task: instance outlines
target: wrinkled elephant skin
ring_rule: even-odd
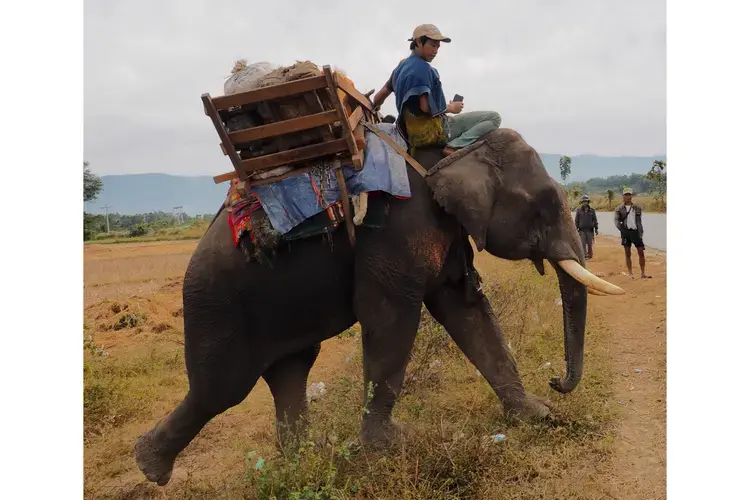
[[[537,153],[515,132],[503,128],[485,136],[483,140],[441,161],[438,150],[418,152],[417,158],[426,168],[435,167],[424,180],[410,167],[411,200],[391,200],[387,226],[378,230],[357,227],[355,250],[350,247],[345,230],[334,232],[331,243],[318,237],[300,241],[280,250],[271,266],[246,262],[244,254],[234,247],[224,213],[218,215],[197,247],[186,271],[183,290],[185,355],[190,390],[176,409],[138,439],[135,447],[137,464],[149,480],[165,485],[169,479],[175,459],[210,419],[242,401],[262,376],[267,383],[275,400],[278,433],[282,439],[292,436],[306,415],[305,391],[308,374],[318,354],[319,343],[361,322],[365,388],[371,381],[375,390],[361,425],[361,440],[369,444],[385,443],[395,434],[391,414],[402,384],[419,323],[423,303],[492,386],[507,412],[528,419],[546,417],[549,403],[526,393],[489,302],[483,297],[470,303],[464,300],[462,246],[466,242],[461,225],[480,249],[504,259],[558,262],[568,258],[585,265],[582,248],[560,186],[547,174]],[[573,389],[582,375],[587,288],[558,270],[563,303],[567,373],[554,387],[563,393]]]

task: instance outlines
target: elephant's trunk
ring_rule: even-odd
[[[565,358],[566,362],[566,373],[564,378],[554,377],[549,382],[551,387],[561,393],[571,392],[577,386],[581,379],[583,371],[584,340],[587,306],[587,288],[563,270],[558,264],[554,265],[558,277],[563,309]]]

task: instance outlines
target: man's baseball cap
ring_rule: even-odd
[[[633,194],[633,190],[630,188],[625,188],[623,191],[623,195],[629,194],[631,195]]]
[[[581,198],[581,202],[587,201],[591,201],[590,200],[589,196],[585,195],[584,194]]]
[[[408,39],[408,41],[414,41],[424,36],[430,39],[437,41],[441,41],[447,43],[451,43],[451,38],[443,36],[439,29],[435,25],[429,24],[423,24],[416,27],[413,32],[412,38]]]

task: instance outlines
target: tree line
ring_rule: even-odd
[[[665,209],[666,205],[667,180],[666,161],[655,160],[648,171],[644,174],[634,173],[627,175],[617,175],[606,177],[597,177],[581,182],[566,184],[565,182],[572,171],[572,161],[570,157],[563,155],[559,159],[560,174],[565,188],[569,195],[575,198],[583,194],[605,194],[610,201],[626,187],[633,189],[635,194],[652,194],[658,205]]]
[[[192,217],[185,213],[178,214],[160,211],[130,215],[121,214],[116,212],[107,214],[89,214],[84,211],[84,241],[92,239],[96,234],[109,232],[118,233],[124,233],[132,237],[145,235],[152,231],[177,226],[189,226],[206,219],[210,221],[215,214],[205,214]],[[89,163],[84,160],[84,176],[83,180],[84,202],[94,201],[102,190],[102,180],[90,170]]]
[[[571,197],[576,198],[583,194],[605,194],[610,201],[626,187],[633,189],[636,194],[643,193],[653,194],[657,202],[666,207],[667,178],[665,161],[654,161],[650,169],[644,174],[633,173],[629,175],[618,175],[592,178],[584,182],[564,184],[573,169],[571,157],[563,155],[559,159],[560,174],[566,190]],[[126,215],[115,213],[109,214],[109,228],[107,224],[107,216],[100,214],[89,214],[84,211],[84,240],[90,240],[95,234],[109,231],[126,232],[132,236],[146,235],[149,231],[175,226],[178,220],[182,225],[189,225],[206,218],[211,219],[214,214],[207,214],[191,217],[184,213],[178,215],[179,219],[176,219],[175,214],[161,211],[142,214]],[[94,201],[102,190],[102,180],[90,170],[89,162],[84,161],[83,189],[84,193],[84,202]]]
[[[205,214],[192,217],[185,213],[179,214],[180,220],[177,214],[170,212],[157,211],[146,213],[130,215],[121,214],[116,212],[108,213],[110,232],[121,233],[125,232],[132,236],[142,236],[151,231],[173,227],[177,225],[182,226],[188,226],[203,220],[211,220],[215,214]],[[89,221],[88,228],[94,234],[107,232],[107,217],[103,214],[88,214]]]
[[[598,177],[590,179],[584,182],[572,183],[571,186],[575,184],[588,194],[598,194],[605,193],[608,189],[612,189],[616,191],[620,190],[625,186],[632,188],[637,193],[649,193],[654,192],[657,188],[656,182],[645,178],[643,174],[633,173],[628,175],[616,175],[605,177]]]

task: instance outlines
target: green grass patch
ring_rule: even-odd
[[[147,242],[170,241],[195,240],[200,239],[208,228],[208,221],[186,226],[173,228],[164,228],[153,230],[148,230],[145,234],[142,232],[130,232],[126,231],[115,233],[100,233],[94,236],[91,240],[85,241],[85,245],[110,244],[132,243]]]

